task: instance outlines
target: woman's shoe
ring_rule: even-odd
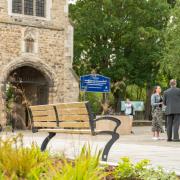
[[[164,140],[164,138],[162,137],[158,137],[159,140]]]
[[[154,137],[151,139],[155,140],[158,140],[158,137]]]

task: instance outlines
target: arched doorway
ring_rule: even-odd
[[[16,118],[16,122],[15,124],[16,128],[21,129],[25,129],[31,126],[30,121],[29,113],[27,109],[28,105],[39,105],[46,104],[48,103],[49,91],[49,86],[48,82],[46,78],[41,71],[38,70],[33,67],[29,66],[21,66],[23,67],[19,67],[11,72],[10,73],[7,79],[7,83],[10,84],[13,90],[13,101],[12,110],[15,115],[14,117],[10,116],[12,117],[10,118]]]

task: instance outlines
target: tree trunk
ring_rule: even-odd
[[[102,115],[104,115],[108,114],[109,106],[109,94],[105,93],[103,93],[103,97],[101,105],[103,110]]]
[[[145,111],[145,120],[151,120],[152,119],[151,112],[151,99],[152,89],[150,85],[148,84],[147,83],[146,96]]]
[[[114,108],[116,113],[120,113],[121,109],[121,97],[119,92],[117,92],[113,94],[114,98]]]

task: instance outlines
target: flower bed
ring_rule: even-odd
[[[101,165],[99,160],[101,153],[99,152],[95,153],[95,155],[91,155],[91,150],[89,146],[84,146],[81,151],[80,155],[74,160],[69,160],[63,156],[51,156],[49,152],[41,152],[39,148],[34,144],[29,148],[23,146],[22,135],[17,135],[19,136],[11,138],[4,140],[0,139],[0,180],[9,179],[17,180],[21,179],[26,180],[40,180],[38,179],[52,180],[115,180],[176,180],[177,178],[174,172],[170,173],[165,172],[162,168],[155,169],[150,166],[150,162],[148,160],[144,160],[134,164],[126,157],[121,159],[116,167],[105,165]]]

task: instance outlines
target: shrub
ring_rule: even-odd
[[[35,145],[34,144],[29,148],[27,148],[23,147],[22,136],[23,135],[19,135],[16,137],[4,140],[0,139],[0,173],[1,171],[0,176],[5,177],[10,177],[10,179],[18,179],[22,178],[35,179],[45,172],[48,171],[48,165],[52,163],[48,152],[41,152],[39,148]]]
[[[57,168],[55,175],[53,178],[54,180],[58,179],[67,180],[102,180],[104,176],[105,178],[107,174],[107,173],[104,172],[104,169],[99,167],[99,164],[100,152],[94,154],[96,155],[92,156],[91,154],[91,150],[89,146],[88,147],[84,146],[80,154],[75,160],[74,162],[69,162],[65,159],[64,158],[63,165],[61,163],[61,168]],[[61,169],[60,171],[58,170]]]
[[[110,167],[110,171],[107,171],[107,168],[99,165],[99,161],[101,153],[96,151],[95,155],[92,155],[90,146],[84,146],[81,151],[80,155],[73,161],[68,159],[64,157],[56,156],[50,156],[49,151],[41,152],[39,148],[34,143],[29,148],[23,146],[22,135],[19,134],[17,137],[13,137],[5,140],[0,139],[0,180],[10,179],[15,180],[23,179],[24,180],[89,180],[101,180],[105,179],[128,180],[177,180],[175,173],[169,173],[165,172],[162,168],[155,169],[150,166],[149,160],[143,160],[135,164],[134,164],[126,157],[122,158],[118,164],[118,166],[114,168]]]
[[[82,93],[80,95],[80,100],[83,101],[89,101],[91,105],[92,109],[92,111],[96,114],[101,114],[102,109],[101,105],[102,95],[101,93],[96,93],[86,92],[86,94]]]
[[[95,153],[94,157],[91,154],[91,148],[84,146],[81,151],[80,155],[73,161],[68,160],[64,157],[60,157],[50,156],[48,152],[41,152],[39,148],[34,144],[31,145],[31,147],[24,147],[21,133],[16,137],[8,138],[4,140],[0,139],[0,180],[7,179],[20,180],[18,179],[37,180],[41,179],[46,180],[58,179],[67,180],[91,180],[91,179],[95,180],[99,180],[106,176],[106,173],[102,170],[104,169],[99,167],[99,159],[102,152]]]
[[[123,157],[125,158],[122,158],[115,169],[114,174],[115,179],[120,180],[176,180],[178,179],[174,172],[166,173],[160,166],[158,169],[154,169],[154,168],[150,166],[150,161],[148,160],[143,160],[135,164],[132,163],[128,157]]]
[[[145,170],[141,172],[141,173],[139,177],[144,180],[178,180],[178,179],[175,173],[173,172],[168,173],[164,171],[162,167],[157,167],[159,168],[155,169],[151,167],[151,168]]]
[[[103,93],[98,93],[86,92],[84,95],[84,92],[81,92],[80,95],[80,101],[89,101],[91,105],[92,109],[92,110],[96,115],[101,114],[103,110],[102,103],[103,97]],[[114,111],[114,106],[115,106],[114,102],[114,98],[112,93],[108,93],[107,98],[109,107],[111,107]]]

